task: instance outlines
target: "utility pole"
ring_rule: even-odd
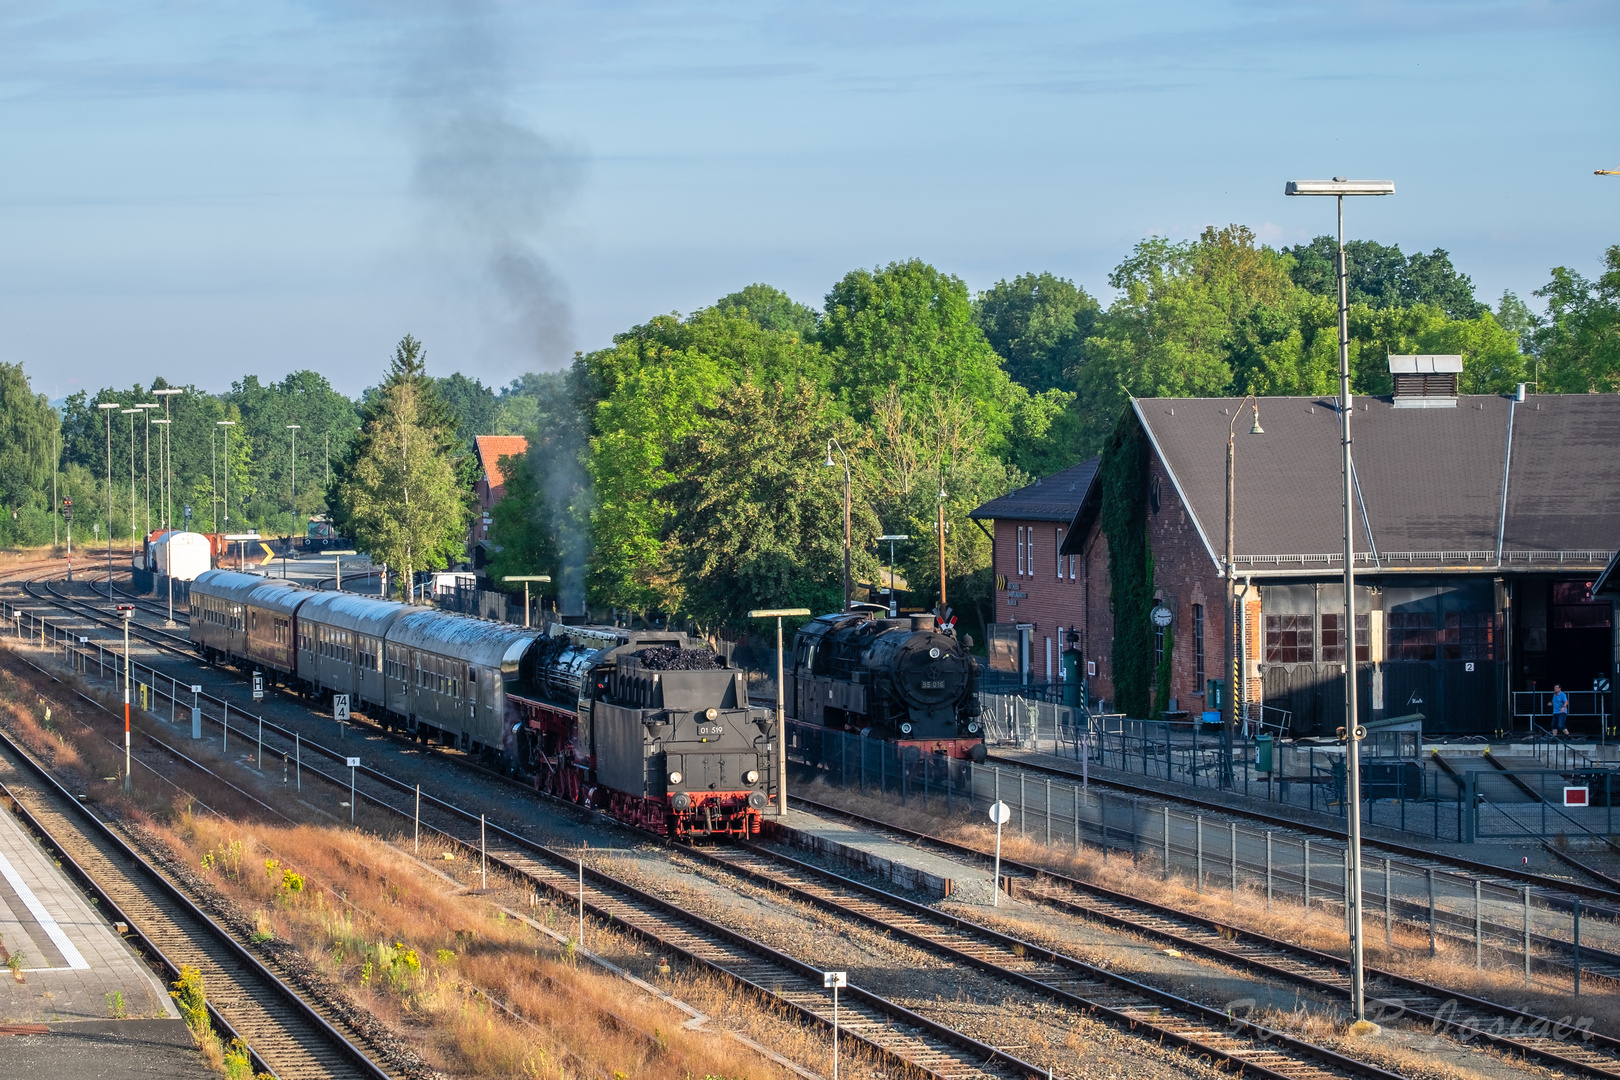
[[[124,789],[127,795],[131,789],[131,677],[129,635],[129,626],[133,611],[133,605],[118,605],[118,612],[123,622],[124,638],[124,665],[125,669],[124,692],[124,738],[125,760]]]
[[[947,604],[946,569],[945,524],[944,509],[947,493],[941,478],[941,485],[938,495],[938,536],[939,568],[940,618],[943,619]]]

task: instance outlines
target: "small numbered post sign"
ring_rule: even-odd
[[[264,676],[260,673],[254,673],[252,677],[252,696],[254,701],[262,701],[264,698]]]
[[[346,757],[346,766],[352,768],[358,768],[361,763],[361,759],[358,757]]]
[[[345,722],[350,720],[350,696],[346,694],[333,694],[333,713],[335,721]]]
[[[999,870],[1001,847],[1002,826],[1010,820],[1010,807],[1003,801],[998,800],[989,808],[989,818],[996,826],[996,842],[992,889],[992,906],[999,906],[999,894],[1001,890],[1001,877]]]
[[[847,987],[847,971],[826,971],[824,975],[824,987],[833,990],[833,1080],[838,1080],[839,1074],[839,1036],[838,989]]]

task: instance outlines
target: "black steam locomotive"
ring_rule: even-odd
[[[509,693],[518,768],[531,776],[537,788],[571,800],[602,807],[613,816],[663,835],[758,835],[767,801],[772,713],[750,708],[743,674],[702,643],[684,634],[551,624],[548,634],[523,656],[521,687]]]
[[[801,629],[795,639],[792,672],[788,687],[797,720],[834,729],[862,733],[924,752],[983,762],[985,754],[977,689],[977,665],[953,634],[939,628],[933,615],[914,615],[907,619],[872,618],[868,613],[834,613],[814,619]]]

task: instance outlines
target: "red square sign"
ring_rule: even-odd
[[[1565,807],[1584,807],[1589,805],[1589,788],[1585,786],[1567,786],[1563,788],[1564,802]]]

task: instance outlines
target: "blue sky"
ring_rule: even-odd
[[[1395,179],[1398,195],[1350,205],[1348,233],[1416,249],[1447,248],[1489,302],[1511,288],[1527,299],[1555,264],[1593,273],[1605,246],[1620,241],[1620,178],[1591,175],[1620,163],[1620,6],[1609,2],[1400,2],[914,3],[383,3],[254,5],[130,0],[122,3],[0,3],[0,359],[20,363],[50,397],[158,376],[219,391],[249,372],[269,379],[312,366],[349,394],[375,381],[400,335],[422,337],[437,374],[459,369],[495,384],[559,363],[660,312],[692,310],[752,281],[767,281],[814,305],[846,270],[919,255],[980,288],[1027,270],[1053,270],[1108,299],[1107,273],[1142,235],[1194,236],[1205,224],[1245,223],[1276,245],[1330,231],[1331,202],[1283,198],[1285,179],[1339,174]]]

